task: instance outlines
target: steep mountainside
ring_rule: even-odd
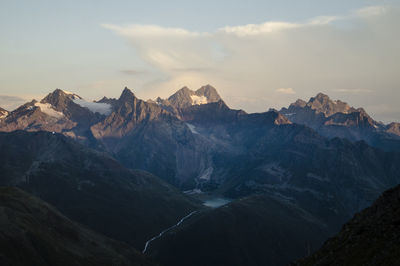
[[[172,118],[172,116],[157,105],[148,103],[137,98],[135,96],[128,88],[125,88],[117,101],[113,101],[113,112],[101,122],[92,126],[91,130],[94,136],[98,139],[104,139],[104,140],[123,137],[130,133],[138,124],[154,120],[158,120],[168,116]]]
[[[319,247],[322,242],[328,235],[326,228],[321,222],[310,214],[290,203],[281,201],[266,195],[258,195],[232,202],[228,205],[212,210],[199,213],[187,220],[178,228],[174,231],[169,232],[161,238],[153,242],[146,254],[151,255],[163,265],[239,265],[285,265],[292,260],[305,255]]]
[[[198,122],[193,125],[198,134],[214,140],[221,148],[213,154],[213,167],[207,174],[207,182],[202,183],[199,188],[203,191],[211,191],[229,198],[240,198],[256,194],[272,196],[277,204],[288,205],[310,215],[319,222],[319,227],[324,230],[323,236],[328,236],[337,232],[342,224],[358,211],[372,203],[382,191],[400,183],[400,154],[386,152],[371,147],[364,142],[353,143],[344,139],[328,140],[306,126],[291,124],[274,111],[269,113],[239,116],[235,122],[216,126],[209,126]],[[179,254],[185,258],[187,253],[194,257],[199,257],[203,255],[202,249],[194,245],[186,245],[186,252],[182,244],[188,232],[198,231],[196,238],[198,242],[214,243],[215,239],[208,233],[209,227],[194,227],[187,229],[177,229],[171,241],[177,241],[176,247],[164,244],[154,251],[154,257],[173,263],[179,260]],[[317,247],[316,235],[310,233],[297,239],[295,234],[291,235],[292,243],[310,243],[311,247]],[[224,239],[229,243],[237,242],[235,235],[247,230],[244,224],[241,228],[239,224]],[[218,249],[221,253],[213,253],[218,261],[230,260],[229,254],[232,250],[228,247]],[[286,220],[286,213],[277,212],[272,216],[276,219]],[[285,241],[288,235],[279,235],[273,243]],[[285,253],[288,247],[279,245],[274,251]],[[261,245],[270,245],[270,238],[256,241]],[[242,214],[236,209],[232,215],[232,220],[236,221],[236,215]],[[258,253],[249,252],[248,257],[259,257]],[[255,213],[263,213],[257,211],[261,204],[255,204]],[[267,255],[264,260],[273,260],[273,255]],[[176,255],[175,259],[168,257],[169,252]],[[263,263],[255,263],[252,265],[263,265]],[[282,260],[278,265],[285,265]]]
[[[346,138],[352,141],[363,140],[376,147],[382,148],[386,150],[391,150],[400,151],[400,137],[397,133],[395,124],[386,126],[381,123],[374,120],[367,114],[363,108],[356,109],[341,101],[333,101],[325,94],[320,93],[315,97],[313,97],[307,102],[300,99],[290,105],[289,108],[283,108],[279,111],[289,118],[292,122],[309,126],[317,131],[324,136],[331,138],[337,137]]]
[[[0,187],[0,264],[4,266],[53,265],[65,266],[76,265],[152,265],[142,254],[125,244],[110,239],[86,229],[65,217],[54,208],[41,200],[26,193],[16,188],[8,187]]]
[[[87,226],[112,238],[125,241],[133,245],[138,249],[142,249],[147,239],[157,234],[165,228],[174,224],[182,217],[196,208],[197,204],[184,196],[176,189],[148,173],[137,171],[128,170],[107,155],[93,151],[62,135],[45,132],[31,132],[17,131],[10,133],[0,133],[0,185],[17,186],[52,204],[69,217]]]
[[[200,170],[208,163],[207,146],[204,140],[198,138],[192,133],[187,125],[171,113],[162,108],[157,104],[143,101],[137,98],[130,90],[126,88],[119,99],[112,102],[114,107],[112,113],[101,122],[92,126],[91,130],[95,138],[122,163],[129,168],[140,169],[149,171],[178,186],[193,186],[194,178],[198,175]]]
[[[333,238],[328,240],[321,249],[309,257],[300,260],[294,265],[396,265],[400,265],[400,226],[400,185],[387,191],[370,207],[355,215],[353,219],[344,225],[341,231]]]

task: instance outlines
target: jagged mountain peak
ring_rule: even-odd
[[[195,92],[196,95],[202,95],[206,97],[209,102],[216,102],[220,100],[222,100],[220,96],[215,88],[208,84],[208,85],[203,86],[196,91]]]
[[[271,115],[272,116],[274,120],[274,124],[277,125],[292,124],[290,120],[284,115],[280,113],[280,112],[275,109],[272,108],[268,110],[267,114]]]
[[[222,100],[218,93],[216,89],[210,85],[206,85],[194,91],[185,86],[169,97],[168,100],[174,107],[180,109],[188,107],[194,105],[198,105],[212,103]]]
[[[172,102],[173,102],[184,99],[188,101],[190,100],[190,96],[195,93],[194,92],[194,91],[185,86],[183,87],[177,91],[167,99]]]
[[[295,102],[291,104],[288,109],[282,108],[281,112],[287,115],[292,115],[296,114],[299,110],[304,108],[323,116],[328,117],[332,115],[337,113],[341,113],[348,114],[354,112],[366,113],[365,111],[360,109],[356,109],[352,107],[345,102],[338,100],[333,100],[327,95],[323,93],[319,93],[315,96],[310,98],[308,102],[301,99],[299,99]]]
[[[179,90],[176,92],[180,93],[178,92],[185,93],[189,93],[193,92],[191,89],[186,86],[183,87]]]
[[[330,97],[329,96],[325,94],[320,92],[321,93],[319,93],[314,97],[313,97],[309,100],[312,101],[312,99],[320,101],[329,101],[330,99]]]
[[[322,93],[318,93],[315,97],[310,98],[310,99],[307,104],[310,108],[314,110],[318,113],[322,113],[326,116],[329,116],[339,112],[342,113],[348,113],[356,110],[350,106],[345,102],[339,101],[341,100],[332,101],[328,95]]]
[[[308,103],[301,99],[297,99],[299,100],[295,100],[297,101],[289,105],[295,107],[299,107],[304,108],[307,104]]]
[[[105,102],[110,100],[108,97],[104,96],[103,97],[103,98],[96,102]]]
[[[289,118],[292,122],[309,126],[316,130],[321,134],[327,137],[336,137],[347,138],[353,140],[359,140],[363,139],[373,143],[371,139],[375,138],[378,139],[382,137],[377,135],[378,133],[385,129],[384,123],[377,122],[371,118],[363,108],[355,108],[340,100],[333,100],[327,95],[319,92],[315,97],[311,97],[308,103],[300,99],[290,105],[289,108],[283,108],[279,111]],[[391,145],[382,144],[383,146],[387,147]]]
[[[54,106],[58,106],[60,103],[64,103],[67,100],[81,99],[83,98],[74,93],[62,90],[57,88],[57,89],[50,93],[44,98],[39,102],[44,103],[48,103]]]
[[[119,101],[124,101],[122,102],[128,101],[132,101],[136,98],[133,92],[127,87],[125,87],[119,99]]]

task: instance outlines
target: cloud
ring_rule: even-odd
[[[387,7],[383,6],[368,6],[370,7],[365,7],[357,10],[355,13],[358,16],[363,17],[367,17],[378,16],[382,15],[387,11]]]
[[[180,28],[171,28],[154,25],[124,25],[102,24],[103,27],[114,32],[128,42],[139,56],[141,61],[148,65],[154,75],[143,83],[137,94],[144,98],[166,97],[184,85],[195,88],[208,83],[216,87],[224,99],[231,107],[244,109],[248,111],[263,111],[270,107],[279,108],[288,104],[294,94],[289,88],[296,88],[296,96],[306,99],[322,90],[331,91],[334,98],[346,92],[349,98],[342,100],[351,101],[361,106],[363,102],[378,94],[400,98],[400,92],[394,88],[400,88],[400,79],[398,75],[400,56],[398,49],[400,45],[400,35],[397,30],[400,23],[400,9],[393,6],[370,6],[343,14],[325,14],[302,21],[293,22],[285,21],[268,21],[258,24],[230,25],[208,32],[195,32]],[[252,98],[256,101],[236,101],[240,99]],[[350,90],[336,88],[363,88]],[[393,102],[393,109],[400,110]]]
[[[129,25],[121,26],[110,24],[102,24],[102,27],[109,29],[121,35],[130,37],[134,36],[139,37],[168,37],[172,36],[177,37],[196,37],[202,35],[207,35],[207,33],[201,33],[193,32],[180,28],[169,28],[163,27],[156,25],[149,25],[133,24]]]
[[[219,31],[229,34],[234,34],[240,37],[252,36],[256,35],[267,34],[275,33],[287,30],[291,30],[300,28],[305,27],[319,25],[324,25],[329,24],[335,21],[340,19],[340,17],[334,16],[320,16],[315,18],[314,18],[307,22],[303,23],[292,23],[279,21],[275,21],[267,22],[260,24],[249,24],[241,26],[227,26],[223,28],[219,29]]]
[[[1,95],[0,96],[0,107],[10,111],[14,110],[15,108],[25,103],[26,101],[26,99],[17,96]]]
[[[221,33],[222,32],[230,34],[235,34],[242,37],[247,36],[263,34],[270,33],[297,28],[301,27],[302,25],[301,24],[282,22],[266,22],[262,24],[250,24],[242,26],[232,26],[234,27],[228,26],[220,29]]]
[[[143,74],[145,73],[145,71],[135,70],[131,70],[128,69],[124,70],[120,70],[120,73],[127,75],[134,75],[132,76],[136,75]]]
[[[333,91],[345,93],[350,93],[354,94],[363,93],[370,93],[374,91],[370,89],[336,89],[334,90]]]
[[[275,91],[278,92],[282,94],[296,94],[296,93],[293,88],[280,88]]]

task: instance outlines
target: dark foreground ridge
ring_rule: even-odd
[[[340,233],[325,243],[321,249],[311,256],[298,261],[295,265],[303,266],[330,265],[350,265],[354,266],[359,265],[400,265],[400,185],[383,193],[381,197],[370,207],[355,215],[353,219],[344,225]]]
[[[138,265],[149,266],[155,264],[131,247],[123,243],[112,240],[87,229],[65,217],[54,208],[41,200],[26,193],[19,189],[11,187],[0,187],[0,266],[51,265],[65,266],[76,265]]]

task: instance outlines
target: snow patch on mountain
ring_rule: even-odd
[[[187,123],[186,124],[189,128],[192,133],[194,134],[198,134],[200,133],[196,131],[198,130],[196,130],[194,125]]]
[[[192,105],[196,105],[207,104],[208,102],[207,98],[204,96],[191,95],[190,98],[191,96],[192,101]]]
[[[74,95],[74,93],[64,90],[62,90],[65,94]]]
[[[8,112],[7,111],[1,112],[0,110],[0,119],[2,119],[8,116]]]
[[[63,116],[65,115],[61,112],[56,111],[51,104],[47,103],[43,103],[37,102],[36,101],[35,106],[39,107],[42,112],[52,117],[59,118],[65,117]]]
[[[187,194],[187,195],[202,194],[205,192],[201,191],[201,189],[195,188],[195,189],[183,191],[183,193]]]
[[[213,172],[213,167],[210,167],[208,168],[200,174],[198,178],[202,180],[208,180],[206,181],[210,180],[210,178]]]
[[[89,102],[84,100],[85,99],[74,99],[73,102],[83,107],[88,108],[91,112],[95,113],[99,113],[103,115],[108,115],[112,112],[112,108],[110,104],[106,103]]]

